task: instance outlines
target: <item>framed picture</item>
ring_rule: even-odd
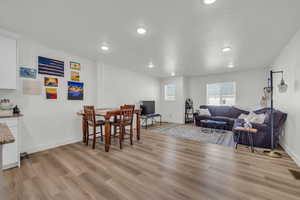
[[[75,71],[71,71],[71,80],[74,81],[80,81],[80,76],[79,72]]]
[[[55,76],[64,77],[64,61],[61,61],[44,57],[39,56],[38,59],[38,72],[39,74]]]
[[[84,90],[83,86],[85,85],[81,82],[76,82],[68,81],[68,100],[83,100]]]
[[[71,70],[75,70],[80,71],[81,67],[80,63],[76,62],[70,61],[70,68]]]
[[[58,87],[58,79],[56,78],[49,77],[45,77],[44,80],[44,85],[48,87]]]
[[[20,67],[20,77],[23,78],[27,78],[36,79],[37,71],[36,69],[25,67]]]
[[[49,99],[57,99],[57,88],[46,88],[46,98]]]

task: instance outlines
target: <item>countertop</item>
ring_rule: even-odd
[[[12,143],[16,140],[15,139],[10,130],[6,124],[0,123],[0,145]]]
[[[21,117],[24,115],[22,114],[12,114],[14,115],[5,116],[1,116],[0,114],[0,119],[3,118],[16,118]]]

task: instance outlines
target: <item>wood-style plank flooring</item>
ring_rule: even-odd
[[[287,169],[299,170],[295,163],[286,155],[280,159],[272,159],[265,156],[260,153],[252,154],[245,147],[237,152],[234,149],[218,145],[201,143],[172,137],[142,130],[142,138],[140,142],[135,141],[134,146],[129,146],[129,141],[125,141],[124,149],[119,151],[117,139],[109,153],[105,153],[103,144],[98,144],[96,151],[80,143],[68,145],[31,155],[31,160],[23,160],[21,169],[14,169],[3,172],[0,178],[0,200],[100,200],[104,199],[111,200],[186,200],[190,199],[201,200],[215,199],[220,200],[250,199],[255,200],[265,199],[272,200],[300,200],[300,181],[296,180]]]

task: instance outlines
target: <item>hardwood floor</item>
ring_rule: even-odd
[[[1,200],[100,200],[104,199],[115,200],[142,200],[146,199],[161,200],[187,199],[204,200],[214,199],[223,200],[246,199],[257,200],[264,199],[281,200],[300,200],[300,181],[295,180],[288,169],[299,170],[295,163],[286,155],[280,159],[271,159],[259,153],[251,154],[247,148],[242,148],[237,152],[232,148],[225,147],[218,145],[201,143],[158,134],[143,130],[141,142],[134,141],[134,146],[129,146],[129,141],[125,141],[123,150],[119,150],[117,139],[109,153],[104,152],[104,144],[98,144],[95,150],[80,143],[68,145],[31,155],[31,160],[23,160],[21,169],[13,169],[4,172],[0,180]]]

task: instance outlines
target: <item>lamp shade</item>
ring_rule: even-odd
[[[288,87],[288,86],[283,79],[282,79],[279,85],[278,84],[278,89],[280,93],[285,93],[287,91]]]

